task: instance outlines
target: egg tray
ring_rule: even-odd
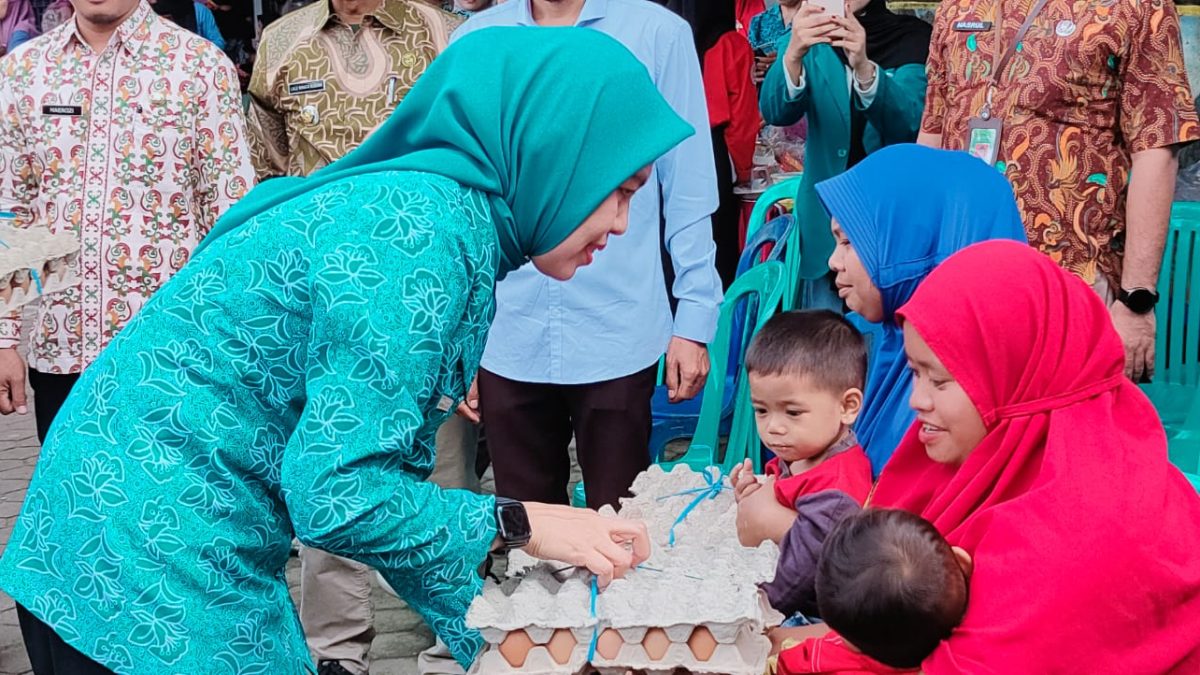
[[[513,633],[524,651],[524,661],[513,666],[499,645],[489,644],[468,672],[472,675],[626,675],[632,669],[651,675],[671,675],[682,670],[693,675],[761,675],[771,646],[765,635],[744,627],[727,642],[719,642],[707,627],[685,625],[636,631],[605,629],[600,633],[595,654],[590,662],[586,659],[593,631],[559,629],[537,639],[533,633]]]
[[[565,565],[538,561],[518,552],[511,552],[504,582],[489,581],[468,612],[467,624],[480,630],[487,645],[470,672],[535,675],[620,672],[631,668],[665,674],[681,667],[693,673],[762,673],[770,646],[763,632],[782,621],[782,615],[770,608],[757,584],[773,579],[779,549],[770,541],[754,549],[740,546],[736,533],[736,503],[726,480],[724,489],[713,489],[705,476],[680,465],[668,474],[655,465],[634,480],[631,497],[621,501],[620,516],[644,520],[651,538],[651,556],[646,562],[596,595],[593,614],[590,572]],[[596,655],[589,665],[587,655],[594,635],[597,639]]]
[[[0,225],[0,313],[10,312],[39,298],[74,286],[80,280],[77,273],[80,244],[74,236],[63,234],[53,234],[42,228],[15,228]]]

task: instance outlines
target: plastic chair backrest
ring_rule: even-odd
[[[783,260],[787,252],[787,243],[796,221],[795,216],[791,214],[784,214],[773,219],[759,228],[752,234],[748,234],[746,243],[740,256],[736,274],[739,277],[752,267],[761,262],[768,260]],[[770,250],[764,255],[764,250],[769,246]]]
[[[692,442],[683,457],[677,460],[660,462],[666,470],[680,462],[698,471],[706,467],[720,463],[727,472],[748,456],[746,427],[754,434],[753,414],[750,409],[748,383],[744,373],[744,355],[739,353],[735,366],[739,372],[735,385],[733,426],[723,462],[718,455],[720,440],[719,429],[729,366],[735,312],[740,303],[757,308],[749,322],[755,334],[775,311],[781,300],[785,270],[781,262],[769,261],[755,266],[737,279],[727,292],[720,309],[716,335],[709,347],[710,372],[704,389],[699,420]],[[744,353],[743,341],[736,348]]]
[[[798,194],[802,176],[795,176],[767,188],[757,199],[747,224],[746,239],[748,243],[758,229],[764,225],[771,208],[781,201],[788,199],[794,199]]]
[[[794,199],[799,191],[804,176],[796,176],[772,186],[762,194],[756,202],[747,226],[746,238],[749,243],[753,234],[761,228],[771,208],[784,199]],[[793,227],[787,241],[788,253],[784,260],[786,267],[784,291],[782,306],[785,311],[798,308],[800,281],[800,256],[802,252],[800,244],[800,230],[798,223],[798,216],[794,215],[797,225]]]
[[[747,270],[762,262],[784,260],[789,238],[794,229],[795,217],[790,214],[785,214],[770,221],[757,230],[753,236],[749,236],[740,256],[735,278],[740,278]],[[736,317],[732,336],[743,336],[737,340],[746,339],[743,316],[744,312],[739,311]],[[656,384],[660,386],[665,382],[665,356],[660,357]],[[734,344],[734,348],[729,350],[732,358],[736,358],[740,350]],[[769,248],[764,255],[764,251]]]
[[[767,261],[781,261],[786,263],[790,256],[787,251],[788,242],[795,225],[795,217],[790,214],[784,214],[766,223],[748,239],[740,257],[736,277],[740,276],[759,263]],[[730,367],[732,372],[742,351],[741,344],[747,344],[751,336],[744,318],[747,312],[754,312],[751,300],[740,304],[735,314],[732,335],[734,340],[731,344],[730,354],[731,362]]]
[[[1167,384],[1200,387],[1200,202],[1177,202],[1174,207],[1157,288],[1160,298],[1157,320],[1155,379]]]

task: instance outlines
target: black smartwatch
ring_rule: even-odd
[[[524,547],[531,540],[531,527],[524,504],[518,501],[502,497],[496,497],[495,506],[495,515],[498,533],[502,543],[502,550],[509,550]]]
[[[1117,300],[1123,304],[1132,312],[1139,315],[1143,315],[1151,312],[1159,301],[1159,294],[1152,290],[1144,288],[1136,288],[1131,290],[1121,289],[1118,294]]]

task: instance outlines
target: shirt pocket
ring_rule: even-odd
[[[150,247],[143,255],[156,266],[176,271],[187,260],[187,252],[196,242],[193,213],[193,204],[198,172],[192,114],[172,109],[166,101],[133,104],[132,123],[118,141],[114,159],[117,174],[121,179],[111,195],[112,206],[129,216],[117,219],[125,225],[125,234],[135,234]]]
[[[40,186],[44,194],[58,194],[64,191],[77,192],[81,191],[82,159],[86,154],[84,144],[87,128],[87,119],[85,115],[54,115],[41,113],[35,135],[34,152],[41,163],[42,171]]]
[[[948,31],[944,55],[945,81],[947,98],[953,109],[965,104],[970,107],[977,108],[982,105],[982,95],[991,80],[990,74],[1000,28],[993,26],[987,30],[969,31],[952,29]],[[950,22],[951,27],[962,21],[981,21],[985,20],[975,16],[961,16]],[[970,111],[972,115],[979,112],[975,109]]]
[[[132,128],[132,141],[129,150],[136,167],[142,169],[141,175],[135,177],[148,186],[160,184],[166,179],[181,178],[188,175],[194,164],[196,155],[193,115],[177,110],[179,103],[166,100],[153,99],[147,103],[135,104]]]
[[[1111,26],[1098,25],[1091,15],[1074,17],[1067,13],[1046,11],[1036,18],[1023,44],[1023,50],[1028,59],[1028,70],[1021,74],[1026,81],[1037,82],[1038,86],[1021,87],[1024,94],[1020,103],[1026,110],[1066,125],[1111,128],[1115,124],[1116,103],[1120,90],[1117,78],[1117,57],[1109,46],[1111,41],[1119,38],[1111,33]]]

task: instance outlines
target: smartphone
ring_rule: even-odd
[[[822,9],[827,15],[842,17],[846,17],[846,9],[845,0],[806,0],[807,3]]]
[[[755,56],[761,58],[765,58],[775,54],[776,52],[774,45],[764,45],[755,49],[754,52]]]

